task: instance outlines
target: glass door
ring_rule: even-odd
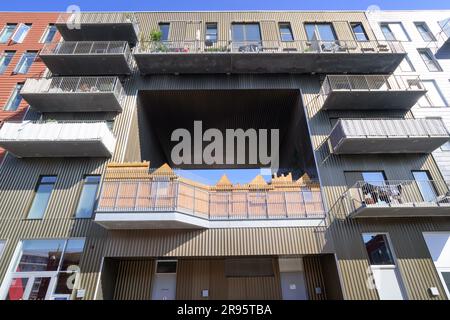
[[[51,274],[22,274],[19,276],[13,277],[11,280],[5,300],[46,300],[50,299],[56,280],[56,272]]]
[[[437,196],[436,191],[431,180],[427,171],[415,171],[412,173],[416,182],[418,188],[422,197],[425,202],[433,202],[435,201]]]

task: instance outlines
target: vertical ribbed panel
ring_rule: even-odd
[[[151,300],[151,285],[154,272],[154,260],[124,260],[119,262],[116,284],[114,295],[114,300]]]
[[[319,256],[307,256],[303,258],[303,264],[304,268],[306,285],[308,293],[309,300],[325,300],[327,299],[324,281],[322,273],[321,261]],[[321,294],[316,294],[316,288],[321,288]]]

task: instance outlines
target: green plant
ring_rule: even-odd
[[[153,29],[150,33],[150,40],[154,42],[158,42],[161,41],[162,36],[162,32],[159,30]]]

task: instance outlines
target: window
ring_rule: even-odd
[[[430,31],[428,27],[425,22],[416,22],[414,23],[417,29],[423,40],[428,42],[430,41],[434,41],[436,40],[433,35]]]
[[[442,31],[446,36],[450,37],[450,18],[448,18],[444,20],[438,22],[439,25],[442,30]]]
[[[169,40],[170,24],[168,23],[159,23],[159,30],[160,30],[162,34],[161,39],[161,41],[167,41]]]
[[[435,59],[433,55],[429,49],[418,49],[418,51],[422,59],[429,71],[433,72],[442,71],[438,63]]]
[[[206,25],[205,40],[210,42],[213,43],[217,42],[218,37],[217,35],[218,31],[217,27],[217,23],[207,23]]]
[[[7,103],[4,108],[5,111],[16,111],[20,105],[22,98],[20,94],[21,88],[22,90],[23,84],[21,83],[17,83]]]
[[[255,42],[259,43],[261,41],[261,37],[259,25],[258,23],[245,23],[243,24],[239,23],[235,23],[233,24],[232,25],[232,40],[235,42]]]
[[[273,263],[272,258],[241,258],[239,259],[226,259],[224,269],[225,267],[225,277],[259,277],[274,276]]]
[[[9,276],[10,281],[9,288],[5,298],[7,300],[41,300],[53,298],[61,298],[63,294],[65,299],[69,299],[74,287],[75,280],[80,269],[79,266],[84,244],[84,239],[42,239],[37,240],[23,240],[19,245],[20,252],[13,272]]]
[[[23,54],[16,67],[14,70],[15,75],[16,74],[26,74],[29,70],[37,55],[37,51],[28,51]]]
[[[450,151],[450,142],[446,142],[445,144],[441,146],[441,150],[444,151]]]
[[[369,183],[373,185],[384,185],[384,182],[386,179],[385,175],[383,171],[345,171],[344,174],[347,184],[350,187],[354,186],[357,182],[363,181]]]
[[[6,244],[6,240],[0,240],[0,258],[1,260],[2,254],[3,252]]]
[[[38,184],[35,190],[35,195],[30,209],[28,213],[28,219],[39,219],[43,218],[45,212],[52,192],[54,188],[56,181],[56,176],[41,176],[39,180]]]
[[[448,106],[448,105],[436,83],[434,80],[422,80],[422,82],[424,86],[427,91],[427,93],[419,99],[419,106],[424,107],[444,107]]]
[[[388,241],[386,234],[363,234],[363,239],[364,243],[369,259],[371,265],[395,265],[393,257]]]
[[[98,188],[100,181],[100,176],[95,175],[95,176],[85,176],[81,194],[76,212],[76,218],[90,218],[92,215],[96,201],[96,197]]]
[[[281,41],[286,41],[284,42],[290,41],[294,41],[293,35],[290,23],[280,23],[279,25],[279,29]]]
[[[398,41],[410,41],[410,39],[404,28],[402,24],[398,22],[394,22],[396,23],[380,23],[380,27],[383,33],[386,40],[391,41],[397,40]]]
[[[7,24],[3,29],[0,35],[0,43],[4,43],[8,42],[10,38],[14,32],[15,28],[16,28],[17,24]]]
[[[2,74],[5,72],[9,65],[13,57],[14,57],[15,51],[5,51],[3,55],[0,58],[0,74]]]
[[[307,39],[310,41],[320,40],[325,41],[333,41],[337,40],[337,38],[332,24],[330,23],[322,23],[318,24],[306,23],[305,26],[305,30],[307,35]]]
[[[425,202],[432,202],[436,200],[436,191],[434,187],[433,182],[430,178],[430,175],[428,171],[413,171],[412,173],[421,194]]]
[[[31,24],[23,24],[21,23],[16,30],[11,39],[14,43],[22,43],[26,37],[28,33],[31,28]]]
[[[55,25],[53,24],[49,24],[45,30],[41,38],[40,43],[48,43],[52,42],[56,34],[57,30]]]
[[[351,27],[356,40],[361,41],[367,41],[368,39],[368,38],[362,23],[358,22],[356,23],[351,23]]]
[[[156,272],[157,273],[176,273],[177,267],[177,261],[172,261],[166,260],[168,261],[161,260],[159,261],[157,261]]]
[[[415,69],[408,55],[406,55],[402,61],[400,65],[400,70],[403,72],[415,72]]]

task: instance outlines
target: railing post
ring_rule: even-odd
[[[137,201],[139,193],[140,187],[141,182],[139,181],[138,180],[138,185],[137,185],[135,197],[134,202],[134,211],[136,211],[137,205]]]
[[[249,219],[249,194],[250,193],[246,192],[246,205],[247,219]]]
[[[285,191],[281,194],[283,194],[284,203],[285,211],[286,218],[289,218],[288,211],[288,206],[286,196],[286,191]]]
[[[227,196],[227,216],[229,220],[230,218],[230,195],[232,194],[228,193]]]
[[[193,213],[195,216],[196,202],[196,187],[193,187]]]
[[[265,196],[264,200],[265,198],[266,217],[268,220],[269,216],[269,212],[268,199],[268,193],[267,190],[264,194]]]
[[[179,210],[178,209],[178,204],[179,188],[179,181],[176,181],[175,184],[174,201],[173,207],[173,211]]]
[[[114,201],[113,211],[116,211],[118,198],[119,196],[119,194],[120,184],[121,186],[120,182],[116,182],[117,186],[117,188]]]
[[[369,92],[370,91],[371,91],[370,85],[368,80],[368,76],[365,75],[363,76]]]

